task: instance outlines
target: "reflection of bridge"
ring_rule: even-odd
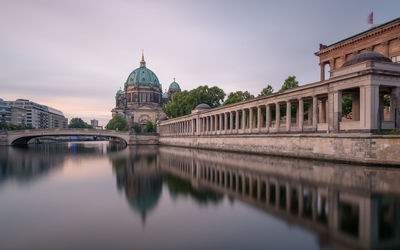
[[[194,187],[207,187],[219,193],[228,195],[283,219],[288,222],[299,225],[317,233],[321,245],[328,245],[340,249],[356,249],[395,248],[400,245],[400,224],[397,218],[400,208],[397,197],[399,185],[397,181],[400,176],[400,172],[396,169],[382,171],[377,168],[356,168],[345,165],[250,155],[181,149],[167,148],[161,147],[160,152],[160,162],[162,169],[182,178],[189,180]]]
[[[83,129],[45,129],[43,130],[35,129],[33,130],[28,130],[10,131],[5,135],[5,139],[3,143],[7,145],[26,144],[28,143],[28,141],[34,138],[46,136],[89,136],[104,137],[113,138],[121,140],[127,144],[157,144],[157,136],[153,134],[144,135],[132,134],[126,132],[107,130]]]

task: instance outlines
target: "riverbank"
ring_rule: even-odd
[[[342,134],[290,134],[246,135],[190,136],[159,136],[159,144],[164,145],[179,146],[206,149],[260,154],[285,156],[310,159],[327,160],[340,162],[357,163],[379,165],[400,165],[400,135],[375,135],[362,133]]]

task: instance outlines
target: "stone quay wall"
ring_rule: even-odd
[[[349,134],[284,134],[252,135],[234,135],[202,136],[159,136],[159,144],[166,145],[188,147],[228,151],[274,155],[337,161],[367,164],[392,165],[400,165],[400,136],[392,135],[367,135],[360,133]]]

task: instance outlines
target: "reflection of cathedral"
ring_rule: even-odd
[[[147,214],[157,206],[159,198],[161,194],[162,186],[162,175],[157,163],[157,158],[155,154],[154,148],[145,148],[146,154],[145,156],[143,150],[138,154],[133,153],[130,158],[113,159],[112,162],[117,179],[117,185],[119,190],[124,190],[127,201],[130,206],[135,212],[139,213],[142,218],[143,223],[145,222]]]
[[[162,112],[161,106],[171,101],[174,93],[181,91],[179,84],[174,80],[170,85],[168,91],[163,94],[162,91],[162,87],[155,73],[146,67],[146,63],[143,54],[140,63],[140,67],[132,71],[128,77],[124,85],[124,90],[118,90],[116,94],[116,106],[112,111],[112,116],[118,114],[124,116],[128,121],[132,121],[144,125],[148,121],[154,122],[158,119],[166,115]]]

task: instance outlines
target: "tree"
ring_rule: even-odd
[[[129,127],[128,123],[124,117],[120,115],[115,115],[108,123],[106,126],[106,129],[110,130],[114,130],[118,129],[120,131],[127,131]]]
[[[137,133],[140,133],[142,129],[141,128],[140,124],[135,122],[133,126],[133,130]]]
[[[163,111],[169,118],[173,118],[181,116],[190,114],[193,109],[198,105],[202,103],[208,104],[212,108],[220,106],[225,96],[225,94],[223,90],[217,87],[212,87],[210,88],[206,85],[205,85],[189,91],[184,91],[175,93],[172,102],[163,106]]]
[[[350,95],[346,95],[342,97],[342,116],[348,116],[352,110],[352,97]]]
[[[226,105],[239,102],[242,101],[252,99],[254,98],[254,95],[250,94],[248,91],[242,92],[244,91],[238,91],[234,92],[231,92],[228,96],[226,100],[224,101],[223,105]]]
[[[94,128],[85,122],[80,118],[72,118],[69,123],[68,128]]]
[[[148,133],[152,133],[156,132],[156,127],[151,121],[147,121],[146,126],[145,124],[144,132]]]
[[[282,91],[293,88],[300,86],[298,85],[298,81],[296,81],[296,76],[289,76],[284,82],[280,90],[281,91]]]
[[[258,97],[267,95],[272,94],[274,90],[273,90],[272,86],[268,84],[266,88],[263,88],[263,89],[259,95],[258,96]]]

